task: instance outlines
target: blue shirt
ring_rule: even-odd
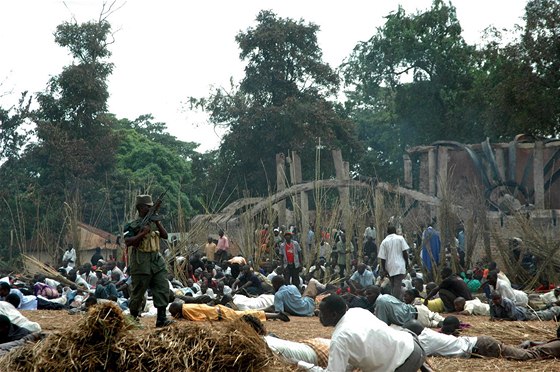
[[[363,287],[361,288],[365,288],[374,284],[374,275],[371,271],[366,269],[363,274],[361,274],[357,271],[356,270],[350,278],[350,280],[354,281],[358,283]]]
[[[297,316],[313,316],[315,307],[314,299],[302,296],[298,289],[293,285],[284,285],[278,289],[274,296],[274,301],[275,311],[279,312],[284,311]]]
[[[490,304],[490,312],[491,318],[505,319],[510,320],[524,321],[527,320],[527,315],[525,309],[521,307],[516,306],[513,301],[512,301],[507,298],[502,297],[500,306],[495,304],[491,300]]]

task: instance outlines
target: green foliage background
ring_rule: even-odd
[[[246,63],[245,76],[227,89],[214,89],[205,97],[189,97],[190,109],[208,112],[210,124],[228,129],[218,150],[200,154],[196,143],[180,141],[148,113],[136,119],[117,118],[107,110],[108,89],[107,80],[114,68],[111,60],[112,28],[107,19],[83,23],[65,22],[54,31],[54,42],[70,51],[74,61],[51,78],[44,91],[34,95],[23,93],[17,106],[0,109],[0,195],[4,213],[0,217],[0,254],[6,257],[31,244],[54,245],[53,256],[66,244],[60,233],[68,226],[66,204],[75,206],[78,219],[116,234],[129,216],[134,195],[145,192],[156,194],[169,187],[165,210],[174,222],[198,213],[215,212],[238,197],[274,193],[276,153],[296,150],[302,158],[304,180],[316,178],[315,159],[317,147],[321,145],[321,178],[333,177],[334,172],[329,149],[341,149],[353,175],[373,176],[389,182],[398,183],[402,170],[402,155],[406,147],[447,140],[471,143],[485,140],[508,141],[519,132],[549,138],[558,136],[560,119],[560,3],[555,0],[532,0],[527,2],[524,28],[512,31],[516,37],[503,41],[502,31],[489,28],[481,47],[465,43],[455,9],[449,1],[435,0],[430,9],[408,15],[401,7],[387,16],[385,24],[373,31],[370,40],[359,42],[341,66],[333,67],[324,62],[317,40],[320,25],[278,16],[264,9],[256,16],[256,24],[237,34],[241,60]]]

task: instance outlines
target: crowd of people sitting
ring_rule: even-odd
[[[315,371],[342,371],[351,366],[366,371],[407,371],[430,368],[424,363],[426,356],[468,357],[474,354],[520,360],[560,357],[560,340],[554,340],[543,345],[529,344],[517,347],[503,344],[489,336],[469,337],[458,335],[461,325],[458,318],[450,313],[466,316],[485,316],[497,321],[557,320],[560,316],[560,286],[544,293],[530,295],[516,288],[494,262],[468,270],[453,271],[447,263],[438,275],[422,273],[421,263],[413,264],[411,249],[395,227],[389,227],[386,237],[377,247],[374,228],[368,227],[363,235],[364,257],[358,257],[353,247],[356,236],[347,243],[344,231],[340,230],[321,237],[320,247],[313,253],[311,228],[303,244],[298,241],[297,232],[278,227],[270,235],[266,224],[261,232],[264,248],[271,247],[266,264],[257,264],[240,255],[231,256],[229,238],[221,230],[217,241],[211,238],[200,250],[187,257],[173,255],[168,251],[163,254],[172,268],[168,277],[169,293],[168,313],[174,318],[195,321],[246,320],[262,335],[272,350],[304,369]],[[75,251],[69,246],[60,271],[73,285],[68,285],[39,274],[29,283],[14,277],[0,278],[0,353],[4,353],[26,341],[41,338],[41,326],[27,320],[18,310],[66,310],[74,314],[86,311],[89,307],[102,302],[114,301],[126,312],[131,283],[124,263],[104,259],[98,251],[88,263],[75,266]],[[290,316],[319,317],[322,325],[335,327],[331,339],[311,339],[301,344],[267,335],[261,322],[267,320],[290,321]],[[144,298],[142,316],[156,316],[148,291]],[[312,257],[311,264],[304,265],[304,256]]]

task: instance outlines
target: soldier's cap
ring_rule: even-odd
[[[292,236],[292,232],[288,231],[287,230],[284,234],[284,236],[289,236],[287,235]]]
[[[136,205],[145,205],[152,206],[154,205],[151,195],[139,195],[137,196],[136,197]]]

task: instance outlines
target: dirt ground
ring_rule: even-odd
[[[544,341],[555,338],[558,325],[552,321],[542,322],[538,321],[522,322],[491,322],[485,317],[477,317],[459,316],[463,323],[467,323],[471,326],[464,330],[462,334],[471,336],[484,335],[491,336],[508,344],[516,345],[525,340]],[[432,357],[428,360],[434,370],[443,372],[482,371],[532,371],[536,372],[553,371],[560,371],[560,360],[537,361],[523,362],[507,361],[500,359],[473,358],[469,359],[458,359]],[[270,321],[266,323],[267,330],[282,338],[297,341],[315,337],[331,338],[332,328],[323,327],[317,317],[307,318],[291,317],[291,321],[286,323],[278,321]],[[31,320],[39,323],[45,332],[52,332],[61,331],[76,322],[82,315],[69,315],[63,311],[23,311],[24,315]],[[145,332],[154,326],[155,318],[143,318],[142,322],[145,326],[145,330],[139,330],[133,332]],[[178,327],[185,321],[179,321]]]

